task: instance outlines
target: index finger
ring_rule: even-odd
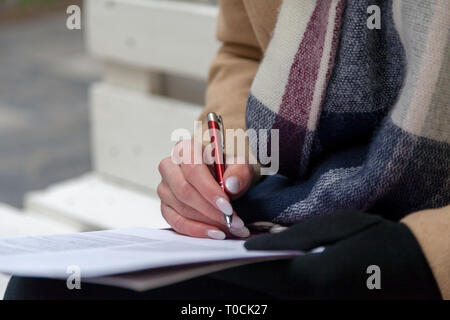
[[[227,215],[233,215],[233,210],[231,204],[230,204],[228,195],[221,188],[218,183],[212,175],[208,167],[204,164],[187,164],[183,163],[181,166],[182,171],[185,178],[205,199],[222,212]]]

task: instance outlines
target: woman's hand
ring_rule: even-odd
[[[159,171],[163,179],[156,190],[161,200],[161,211],[163,216],[172,228],[179,233],[195,237],[203,238],[224,239],[227,234],[239,237],[249,237],[249,231],[244,225],[243,221],[233,212],[229,196],[222,190],[212,174],[212,169],[203,162],[203,146],[196,145],[190,140],[183,140],[177,144],[178,151],[181,151],[183,156],[179,164],[170,157],[163,159],[159,165]],[[224,175],[226,190],[236,199],[246,192],[252,181],[252,168],[246,164],[232,164],[227,166]],[[233,215],[231,230],[226,225],[224,215]],[[198,164],[185,159],[202,159]]]

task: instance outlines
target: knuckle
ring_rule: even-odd
[[[171,226],[177,231],[181,233],[181,230],[182,232],[184,226],[183,225],[183,221],[181,216],[180,215],[176,215],[178,216],[175,216],[172,222]]]
[[[180,214],[186,217],[190,216],[189,215],[189,212],[188,207],[185,203],[180,203],[178,210]]]
[[[164,213],[164,212],[163,210],[162,215],[163,219],[172,227],[173,227],[169,216],[166,216],[168,215]]]
[[[158,166],[158,170],[163,177],[164,173],[164,172],[167,165],[167,159],[169,158],[163,158],[165,159],[161,160]]]
[[[167,205],[161,204],[161,212],[162,216],[169,225],[177,231],[178,231],[177,228],[176,223],[177,225],[177,216],[175,216],[171,214],[169,214]]]
[[[160,199],[162,199],[164,194],[164,187],[162,183],[160,183],[157,188],[157,193]]]
[[[161,202],[160,208],[161,214],[166,221],[169,222],[167,218],[166,209],[165,211],[165,207]]]
[[[200,165],[192,164],[185,164],[187,165],[183,165],[183,173],[186,179],[186,180],[191,181],[197,176],[198,176],[199,170]]]
[[[189,200],[191,195],[192,195],[192,188],[188,182],[186,181],[182,181],[176,188],[176,194],[177,198],[183,202]]]

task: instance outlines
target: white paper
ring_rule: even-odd
[[[234,240],[216,240],[192,238],[180,235],[168,230],[157,230],[146,228],[130,228],[115,230],[72,234],[9,238],[0,239],[0,272],[16,275],[65,279],[68,275],[67,271],[69,266],[78,266],[81,273],[81,278],[94,278],[172,266],[179,266],[215,262],[231,262],[239,260],[243,263],[255,260],[293,257],[302,253],[298,251],[247,251],[244,246],[244,241]]]

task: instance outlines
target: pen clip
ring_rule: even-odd
[[[220,127],[220,131],[222,136],[221,138],[222,146],[223,151],[225,148],[225,135],[223,121],[221,116],[219,115],[217,115],[217,120]]]

